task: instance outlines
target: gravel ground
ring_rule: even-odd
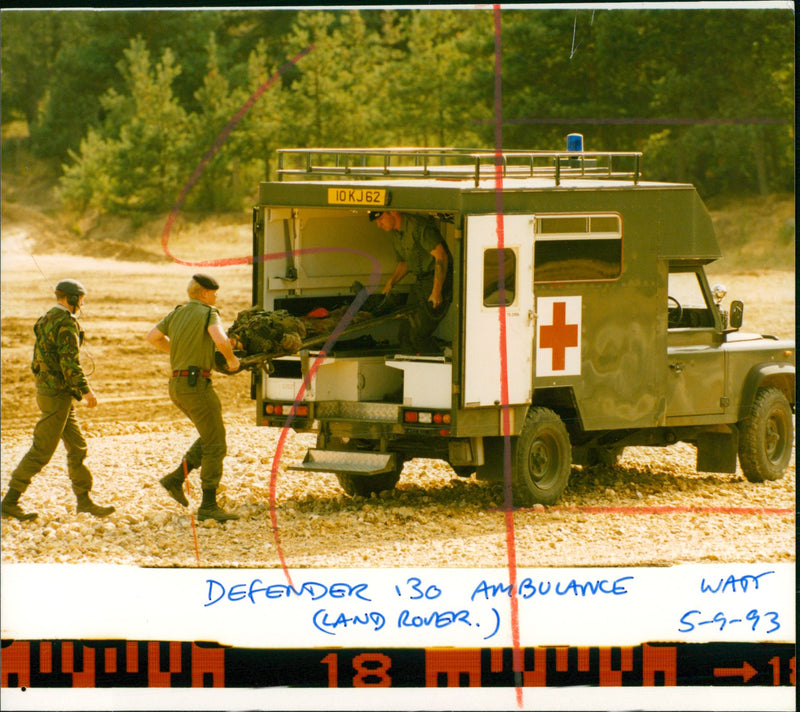
[[[194,472],[190,479],[190,508],[184,510],[164,493],[157,478],[174,466],[175,455],[190,443],[194,431],[181,423],[109,425],[88,428],[91,469],[95,472],[97,501],[116,505],[117,513],[103,520],[76,513],[63,459],[59,456],[33,483],[24,497],[25,507],[40,512],[36,523],[3,520],[3,561],[58,562],[106,562],[150,566],[279,566],[282,557],[289,567],[430,566],[500,567],[506,564],[508,540],[502,488],[457,477],[444,462],[417,459],[407,463],[397,489],[369,499],[345,497],[333,475],[311,475],[286,468],[301,459],[314,436],[289,434],[276,472],[274,522],[270,510],[270,477],[281,430],[256,428],[239,416],[228,421],[229,453],[219,501],[243,514],[241,520],[227,523],[197,522],[193,514],[198,502],[199,482]],[[513,519],[515,555],[520,566],[659,565],[690,562],[794,561],[794,459],[789,473],[780,481],[753,486],[740,475],[693,473],[694,449],[684,444],[665,449],[630,448],[616,467],[573,468],[571,483],[558,506],[515,511]],[[29,445],[29,434],[20,432],[3,436],[2,462],[16,462]]]
[[[301,473],[287,467],[301,460],[314,435],[289,432],[273,474],[273,461],[282,431],[255,427],[247,374],[216,378],[226,415],[229,447],[220,503],[241,513],[241,520],[224,524],[196,521],[200,480],[192,473],[189,509],[183,509],[166,495],[157,480],[175,467],[195,432],[167,398],[165,357],[146,345],[142,336],[168,309],[184,300],[188,268],[161,262],[134,262],[60,255],[39,255],[35,266],[25,248],[25,236],[4,228],[2,272],[2,489],[5,493],[12,469],[28,447],[37,414],[29,369],[33,321],[51,302],[51,288],[41,275],[78,277],[90,290],[82,323],[87,332],[93,385],[101,404],[95,409],[78,408],[89,444],[88,464],[95,476],[95,501],[116,506],[117,512],[103,521],[75,511],[62,447],[24,495],[21,505],[40,514],[34,523],[2,519],[2,562],[67,563],[112,563],[141,566],[302,567],[504,567],[512,546],[519,566],[634,566],[702,562],[790,562],[795,560],[795,458],[781,481],[754,485],[739,473],[729,475],[694,472],[695,449],[681,444],[665,449],[629,448],[615,467],[573,468],[571,481],[558,506],[503,512],[503,488],[457,477],[444,462],[417,459],[407,463],[396,490],[366,500],[344,496],[334,475]],[[788,272],[724,274],[731,298],[746,299],[746,327],[790,337],[794,334],[794,273]],[[219,269],[224,321],[249,305],[249,267]],[[247,254],[245,229],[225,242],[232,254]]]

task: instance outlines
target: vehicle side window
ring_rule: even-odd
[[[562,214],[537,216],[535,222],[534,283],[612,280],[621,276],[622,260],[622,220],[619,214]]]
[[[483,305],[489,307],[510,306],[515,301],[516,285],[516,271],[517,259],[515,251],[510,248],[499,249],[493,248],[484,251],[483,272]]]
[[[707,302],[697,273],[693,271],[686,272],[670,272],[668,279],[668,328],[689,328],[712,327],[714,323],[713,315]]]

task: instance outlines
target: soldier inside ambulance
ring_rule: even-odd
[[[391,233],[395,252],[398,261],[392,274],[383,289],[384,306],[391,303],[390,293],[394,286],[410,272],[417,278],[411,287],[408,302],[413,309],[410,315],[400,323],[399,337],[401,350],[411,353],[434,353],[440,351],[440,346],[432,335],[439,323],[444,317],[452,300],[452,261],[448,248],[433,220],[427,217],[394,211],[370,211],[369,217],[380,229]]]
[[[72,279],[64,279],[57,284],[55,290],[56,304],[35,323],[35,344],[31,367],[35,377],[37,402],[42,414],[34,429],[32,446],[12,473],[8,490],[0,505],[0,512],[3,518],[11,517],[24,521],[35,519],[38,515],[33,512],[25,512],[18,504],[19,497],[25,492],[33,477],[49,463],[61,439],[64,443],[67,455],[67,469],[77,501],[77,512],[104,518],[116,510],[113,506],[99,506],[92,501],[89,494],[93,484],[92,475],[84,463],[88,448],[74,413],[73,400],[85,400],[88,407],[96,407],[97,400],[80,365],[79,350],[83,337],[76,315],[83,303],[86,291],[81,283]]]

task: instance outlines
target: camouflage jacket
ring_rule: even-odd
[[[51,309],[36,322],[34,329],[36,337],[31,368],[35,376],[38,390],[51,393],[67,391],[78,400],[91,389],[81,367],[79,357],[79,349],[83,339],[83,334],[76,318],[66,309],[56,306]]]

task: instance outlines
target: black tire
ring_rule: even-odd
[[[393,489],[399,480],[404,462],[400,455],[396,455],[397,468],[393,471],[374,475],[362,475],[340,474],[336,475],[342,489],[350,496],[369,497],[371,494]],[[376,444],[371,441],[359,439],[352,439],[345,443],[338,437],[329,438],[327,448],[341,450],[354,450],[369,451],[375,449]],[[320,441],[318,437],[318,447]]]
[[[566,427],[560,417],[550,409],[538,407],[530,409],[521,433],[517,440],[512,461],[512,491],[515,506],[531,506],[535,504],[552,505],[559,499],[567,484],[571,469],[571,445]]]
[[[372,494],[394,489],[400,477],[400,471],[395,471],[374,475],[357,475],[337,474],[337,478],[341,486],[345,493],[351,496],[369,497]]]
[[[604,447],[590,448],[587,453],[587,462],[589,466],[595,466],[599,465],[608,466],[616,466],[623,453],[625,447],[617,447],[610,446]]]
[[[776,387],[763,387],[758,389],[748,418],[740,422],[739,459],[745,477],[752,482],[774,481],[782,477],[791,456],[793,440],[793,429],[791,408],[784,394]]]
[[[476,466],[472,465],[451,465],[452,468],[457,476],[463,478],[469,478],[476,470]]]

